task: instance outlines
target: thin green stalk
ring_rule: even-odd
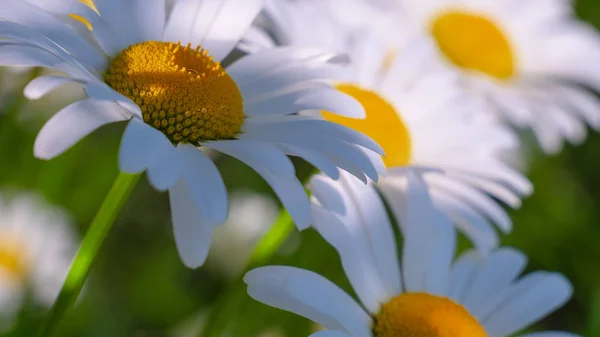
[[[210,312],[200,336],[203,337],[221,337],[224,333],[232,319],[237,317],[242,305],[247,297],[243,277],[246,272],[256,267],[266,264],[279,249],[292,231],[294,227],[292,219],[287,210],[282,209],[276,221],[269,231],[260,241],[254,249],[243,272],[232,280],[228,285],[224,293],[222,293]]]
[[[117,216],[133,190],[140,177],[140,174],[133,175],[124,173],[120,173],[97,213],[86,234],[57,299],[49,313],[39,333],[39,337],[50,337],[55,333],[60,323],[68,310],[72,307],[76,300],[89,273],[91,267],[100,248],[112,226]]]

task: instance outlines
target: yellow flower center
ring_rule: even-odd
[[[381,311],[375,318],[373,329],[374,337],[487,337],[485,330],[478,322],[465,308],[449,299],[424,293],[405,293],[394,298],[383,306]]]
[[[338,90],[351,96],[362,104],[366,112],[366,119],[357,119],[340,116],[329,112],[323,112],[323,116],[326,120],[340,124],[360,132],[370,137],[378,143],[385,151],[384,163],[389,167],[404,166],[410,163],[411,153],[411,139],[407,128],[403,122],[400,116],[392,105],[375,92],[363,89],[351,84],[341,84],[337,86]]]
[[[0,240],[0,270],[6,273],[15,281],[22,281],[28,273],[29,263],[25,257],[23,248],[18,240],[11,239],[10,236],[4,237]]]
[[[141,109],[144,121],[164,133],[173,143],[186,142],[196,144],[201,141],[233,138],[240,131],[244,118],[242,96],[235,82],[225,71],[218,62],[214,61],[207,51],[200,48],[183,47],[178,43],[148,41],[130,46],[115,57],[104,75],[105,82],[115,90],[133,100]]]
[[[509,41],[499,27],[487,17],[456,10],[445,12],[435,18],[431,26],[431,31],[440,49],[450,61],[462,68],[481,72],[502,80],[511,78],[515,72],[515,59]]]

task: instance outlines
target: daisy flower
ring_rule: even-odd
[[[72,3],[68,13],[53,14],[27,2],[0,1],[0,35],[4,40],[0,48],[0,64],[38,66],[61,70],[66,76],[47,76],[34,79],[25,89],[26,96],[35,100],[68,81],[80,84],[89,98],[72,103],[53,116],[41,130],[33,151],[38,158],[49,159],[59,155],[92,131],[106,124],[128,120],[119,152],[119,168],[128,174],[146,171],[150,182],[159,191],[168,190],[177,247],[184,263],[190,267],[199,267],[206,258],[213,228],[227,220],[227,193],[218,169],[199,148],[212,149],[234,157],[254,168],[273,188],[299,228],[306,228],[310,223],[309,201],[287,154],[324,162],[376,178],[377,173],[361,151],[363,147],[382,152],[376,143],[357,132],[326,121],[295,115],[297,111],[330,109],[344,115],[359,117],[365,113],[356,101],[325,84],[322,80],[336,77],[342,70],[325,62],[333,55],[317,51],[291,47],[266,50],[239,58],[225,68],[220,62],[228,56],[262,7],[263,0],[177,0],[167,15],[165,0],[102,0]]]
[[[597,61],[600,57],[600,39],[598,33],[590,26],[578,21],[573,12],[572,2],[560,0],[522,2],[513,0],[396,0],[396,8],[407,30],[421,32],[435,41],[437,56],[459,74],[462,82],[472,95],[481,99],[486,105],[488,110],[500,118],[518,127],[531,129],[545,152],[554,153],[561,149],[564,140],[574,144],[582,143],[586,137],[586,124],[596,129],[600,129],[600,102],[591,91],[600,91],[600,70],[597,66]]]
[[[265,304],[301,315],[329,329],[312,334],[319,337],[394,337],[400,336],[439,337],[508,337],[518,333],[560,307],[571,297],[572,289],[568,280],[561,274],[538,271],[519,277],[526,265],[526,256],[513,248],[498,248],[484,258],[475,251],[468,251],[454,259],[456,236],[454,228],[441,221],[409,227],[403,236],[403,251],[400,264],[392,225],[381,210],[385,206],[376,199],[367,199],[373,202],[362,204],[361,210],[355,210],[351,203],[342,203],[352,215],[344,222],[327,209],[314,205],[314,211],[329,217],[329,221],[317,223],[316,229],[338,251],[346,274],[358,298],[358,302],[330,281],[312,271],[286,266],[268,266],[255,269],[245,275],[249,296]],[[576,337],[565,332],[542,332],[518,335],[522,337]],[[422,194],[422,203],[427,203],[427,196]]]
[[[25,300],[26,291],[31,288],[32,298],[36,304],[44,306],[51,306],[60,290],[68,271],[76,250],[75,239],[70,226],[70,220],[64,212],[49,205],[40,197],[36,195],[22,193],[12,197],[5,193],[0,196],[0,330],[9,329],[14,321]]]
[[[287,40],[299,41],[300,46],[309,47],[335,46],[337,51],[345,50],[351,62],[346,67],[345,82],[336,82],[335,87],[358,100],[366,110],[366,118],[362,120],[334,115],[328,112],[321,113],[323,118],[362,132],[379,143],[386,153],[383,161],[371,152],[371,158],[383,174],[377,186],[382,192],[401,225],[410,222],[415,213],[431,211],[418,205],[412,209],[407,205],[417,191],[427,190],[433,199],[433,205],[454,222],[474,243],[483,253],[498,245],[498,240],[493,223],[506,232],[511,230],[512,223],[506,211],[498,204],[498,200],[516,208],[521,204],[521,197],[529,194],[532,189],[530,182],[522,175],[499,160],[500,152],[518,147],[518,140],[511,131],[480,111],[480,106],[461,88],[458,77],[438,62],[433,51],[434,47],[427,39],[417,38],[408,41],[395,53],[379,37],[379,29],[368,30],[336,29],[338,36],[336,44],[329,35],[323,39],[310,27],[321,27],[313,21],[320,19],[327,20],[320,8],[303,8],[307,12],[295,11],[295,6],[305,6],[305,3],[272,2],[273,7],[266,6],[267,16],[274,17],[273,25],[280,21],[290,23],[288,27],[304,27],[287,33]],[[328,194],[320,190],[322,185],[336,185],[341,189],[354,178],[342,173],[342,181],[335,182],[324,177],[313,178],[313,194],[319,192],[323,205],[328,204]],[[312,45],[301,44],[310,39],[295,36],[310,35]],[[328,172],[326,166],[317,166],[324,172]],[[259,46],[260,41],[246,37]]]

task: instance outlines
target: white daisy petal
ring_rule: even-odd
[[[166,2],[163,0],[129,0],[131,3],[130,14],[128,19],[130,26],[139,27],[140,33],[140,42],[145,41],[160,40],[163,38],[166,18]]]
[[[288,144],[277,144],[277,146],[283,150],[287,154],[293,156],[297,156],[302,158],[324,173],[335,179],[339,178],[339,172],[338,167],[334,161],[330,158],[323,154],[317,151],[313,151],[302,147]]]
[[[300,229],[307,228],[310,224],[310,208],[308,198],[302,185],[295,176],[295,170],[291,162],[284,153],[271,144],[247,140],[233,140],[229,141],[209,142],[201,145],[217,150],[238,159],[251,167],[265,179],[273,189],[292,217],[296,225]]]
[[[123,136],[119,153],[119,167],[121,171],[132,173],[138,173],[148,170],[148,178],[152,185],[159,191],[164,191],[174,186],[182,174],[182,170],[183,162],[180,154],[163,133],[153,128],[136,118],[132,118],[127,127]]]
[[[182,173],[188,187],[188,191],[192,199],[204,215],[204,219],[215,225],[224,223],[227,217],[228,211],[227,191],[222,178],[214,162],[199,149],[189,144],[180,143],[177,148],[181,154],[184,160]]]
[[[366,239],[364,230],[356,227],[359,220],[348,217],[342,219],[319,206],[312,204],[313,225],[324,239],[336,249],[340,256],[343,268],[355,291],[363,304],[369,311],[374,313],[378,312],[382,303],[389,298],[390,293],[387,293],[381,277],[376,269],[375,262],[372,250]]]
[[[280,266],[268,266],[250,270],[244,277],[244,281],[248,286],[248,294],[253,298],[268,305],[301,315],[331,329],[344,330],[343,325],[331,314],[310,306],[298,300],[290,294],[284,287],[284,281],[288,279],[304,273],[311,273],[308,271],[292,267]]]
[[[234,48],[260,11],[264,4],[264,0],[210,0],[204,1],[201,5],[201,11],[196,20],[195,33],[194,38],[198,40],[200,45],[204,46],[218,62],[223,60]]]
[[[294,297],[298,300],[317,309],[331,313],[344,328],[350,334],[358,337],[371,335],[371,318],[353,299],[334,284],[317,274],[311,273],[304,273],[298,276],[284,281],[284,288]]]
[[[92,45],[83,38],[71,27],[46,11],[25,1],[6,1],[0,3],[0,18],[12,22],[24,25],[44,34],[49,39],[79,59],[85,60],[95,67],[99,68],[105,65],[104,56],[97,52]]]
[[[465,253],[461,254],[454,264],[450,273],[450,277],[448,293],[448,297],[458,302],[465,296],[470,283],[475,276],[477,266],[481,263],[482,259],[481,255],[476,251],[472,250]]]
[[[280,133],[296,134],[313,137],[317,137],[325,135],[332,138],[347,141],[353,144],[359,145],[380,154],[384,154],[383,149],[376,142],[364,135],[356,131],[340,125],[321,120],[298,120],[290,119],[289,121],[278,123],[253,123],[248,122],[245,126],[245,130],[247,134],[259,134],[270,131],[274,132],[275,130]]]
[[[38,135],[35,142],[34,149],[35,156],[41,159],[50,159],[59,155],[65,151],[87,135],[103,125],[115,122],[127,120],[129,117],[126,112],[114,103],[89,99],[76,102],[66,107],[54,115],[44,126]]]
[[[306,64],[308,60],[321,58],[325,54],[322,50],[291,47],[282,47],[272,50],[265,50],[252,54],[246,56],[237,60],[227,68],[228,74],[239,84],[249,83],[258,79],[263,75],[274,71],[283,67],[287,67],[296,66],[302,64]]]
[[[515,284],[503,302],[503,304],[494,310],[493,314],[481,321],[490,335],[495,336],[508,336],[534,323],[563,305],[572,296],[572,287],[568,280],[563,276],[559,274],[540,272],[535,272],[524,277]]]
[[[369,316],[352,298],[331,282],[323,277],[310,271],[296,268],[279,266],[269,266],[255,269],[247,273],[243,280],[249,285],[249,291],[251,287],[271,286],[274,291],[280,291],[288,294],[291,298],[302,304],[303,308],[310,308],[312,314],[323,316],[324,320],[318,318],[314,320],[329,328],[337,330],[343,330],[353,336],[362,337],[370,337],[370,330],[371,320]],[[305,316],[306,312],[297,312],[297,313]],[[287,310],[294,310],[290,308],[283,308]]]
[[[469,285],[469,290],[461,300],[461,303],[471,312],[475,312],[481,314],[486,311],[486,307],[488,307],[494,296],[510,286],[513,281],[518,277],[525,267],[527,262],[526,256],[522,253],[514,249],[507,248],[503,248],[495,251],[479,265]]]
[[[403,283],[406,290],[412,292],[424,291],[426,286],[427,266],[423,261],[423,257],[429,255],[430,248],[428,244],[428,240],[429,234],[435,230],[435,223],[436,221],[435,210],[425,184],[421,177],[416,173],[409,171],[406,178],[406,208],[402,215],[398,216],[404,238],[402,265],[403,265]]]
[[[307,188],[309,188],[314,199],[318,200],[319,204],[329,211],[340,214],[346,214],[347,210],[339,183],[320,174],[317,174],[312,176],[307,184]]]
[[[104,83],[98,81],[85,84],[85,90],[89,97],[98,100],[113,101],[117,103],[121,106],[129,111],[133,114],[142,119],[142,113],[140,107],[136,104],[129,98],[117,92]]]
[[[35,79],[28,83],[24,90],[24,94],[27,98],[32,100],[41,98],[53,90],[59,87],[64,84],[72,82],[78,82],[70,78],[59,76],[42,76]]]
[[[33,67],[37,66],[50,68],[53,67],[58,67],[64,62],[59,58],[52,54],[38,47],[26,45],[20,45],[12,43],[2,43],[0,46],[0,64],[7,66],[18,66]]]
[[[351,97],[337,90],[333,90],[329,91],[325,90],[319,90],[298,99],[295,103],[304,108],[298,110],[305,110],[318,109],[337,114],[343,116],[353,118],[365,118],[365,112],[363,106],[357,101]]]
[[[185,265],[190,268],[197,268],[201,266],[206,259],[210,246],[213,225],[206,219],[205,215],[193,199],[185,179],[180,179],[169,191],[169,196],[171,208],[171,213],[177,249],[182,260]]]
[[[353,209],[357,212],[363,228],[365,232],[364,236],[368,241],[369,246],[372,251],[375,265],[388,294],[398,294],[401,290],[401,285],[398,255],[395,239],[395,234],[384,204],[373,183],[364,184],[348,174],[344,174],[340,181],[346,188],[348,195],[354,203],[346,208]]]

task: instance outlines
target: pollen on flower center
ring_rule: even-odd
[[[410,164],[411,154],[411,139],[407,128],[395,108],[378,94],[372,91],[366,90],[351,84],[341,84],[336,86],[338,90],[351,96],[362,104],[366,112],[366,119],[357,119],[340,116],[329,112],[323,112],[323,116],[326,120],[346,126],[362,133],[370,137],[378,143],[385,151],[384,163],[389,167],[404,166]]]
[[[373,333],[375,337],[396,337],[400,336],[431,337],[487,337],[485,330],[478,322],[465,308],[449,299],[425,293],[405,293],[394,298],[383,306],[380,312],[375,318]]]
[[[502,80],[511,78],[515,72],[515,61],[513,51],[503,31],[492,21],[486,17],[457,10],[445,12],[435,18],[430,27],[432,34],[441,50],[450,61],[463,68],[481,72]]]
[[[0,242],[0,269],[14,280],[19,281],[23,279],[27,273],[28,265],[24,253],[23,248],[16,239],[3,238]]]
[[[193,49],[189,44],[186,48],[177,43],[148,41],[130,46],[115,57],[104,75],[105,82],[115,90],[131,99],[141,108],[145,122],[164,133],[173,143],[186,142],[194,144],[203,141],[233,138],[241,129],[244,118],[242,96],[235,82],[225,71],[207,52],[199,47]]]

